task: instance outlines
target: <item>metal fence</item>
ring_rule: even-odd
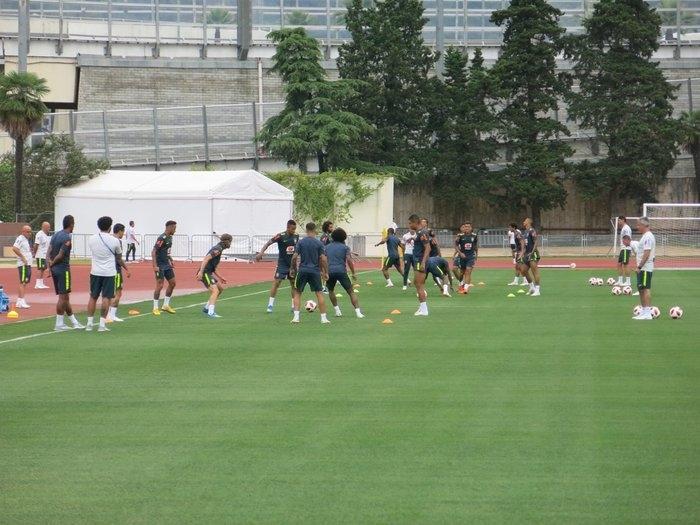
[[[47,21],[56,21],[56,27],[52,29],[50,24],[34,24],[32,35],[36,37],[58,36],[65,38],[104,40],[109,44],[120,41],[152,42],[156,45],[172,42],[202,44],[224,42],[235,43],[235,24],[238,6],[237,0],[31,0],[30,5],[31,15]],[[428,20],[423,32],[427,43],[437,42],[440,27],[447,45],[498,45],[502,39],[502,28],[497,27],[490,21],[491,13],[508,5],[507,0],[424,0],[425,16]],[[253,0],[252,20],[254,28],[266,33],[271,30],[286,26],[304,26],[310,34],[328,44],[339,43],[350,38],[344,22],[347,0]],[[650,0],[649,4],[657,9],[662,19],[662,26],[659,36],[661,42],[671,44],[700,41],[700,6],[696,0]],[[584,0],[550,0],[551,4],[563,11],[560,24],[572,33],[582,31],[582,19],[590,14],[595,3]],[[0,0],[0,16],[16,16],[18,0]],[[91,34],[83,34],[84,28],[69,21],[92,22]],[[102,31],[96,31],[93,26],[100,21],[106,28]]]

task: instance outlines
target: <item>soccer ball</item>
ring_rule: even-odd
[[[642,313],[643,309],[641,305],[636,305],[633,309],[633,314],[634,316],[638,316]]]
[[[631,295],[632,293],[632,288],[629,286],[624,286],[622,289],[622,293],[625,295]]]
[[[601,278],[597,278],[597,282],[595,283],[599,286],[602,286],[604,284],[604,280]]]
[[[669,313],[670,317],[673,319],[680,319],[683,315],[683,309],[679,306],[674,306],[670,308]]]
[[[616,280],[612,277],[611,277],[607,279],[607,284],[610,286],[614,286],[616,282]]]
[[[592,286],[596,286],[597,284],[597,278],[593,277],[591,277],[588,282]]]
[[[305,308],[307,312],[311,312],[315,311],[317,307],[317,303],[311,300],[308,300],[305,305]]]
[[[572,262],[571,264],[570,262],[570,267],[571,269],[575,269],[576,267],[576,263]]]
[[[655,307],[651,307],[651,314],[653,318],[657,318],[659,317],[661,313],[659,309],[659,308]]]
[[[618,286],[613,286],[611,290],[612,294],[618,296],[622,294],[622,288]]]

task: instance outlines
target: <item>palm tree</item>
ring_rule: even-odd
[[[307,12],[296,10],[288,14],[286,18],[287,18],[286,23],[291,26],[308,26],[313,24],[311,16]]]
[[[681,126],[681,145],[683,149],[692,155],[694,165],[696,197],[700,202],[700,110],[683,112],[680,118]]]
[[[22,198],[22,181],[25,140],[29,137],[35,125],[40,122],[44,113],[49,111],[40,98],[49,92],[45,79],[39,77],[32,73],[24,73],[12,72],[8,74],[0,76],[0,123],[15,142],[15,212],[18,216],[22,210],[21,202]]]
[[[215,8],[210,10],[207,14],[207,24],[216,25],[215,34],[215,40],[218,42],[220,39],[220,25],[225,25],[233,23],[233,17],[230,11],[224,8]]]

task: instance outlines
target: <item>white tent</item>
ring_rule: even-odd
[[[291,191],[254,170],[201,172],[179,171],[131,171],[109,170],[100,176],[72,187],[58,190],[55,203],[56,222],[60,223],[62,217],[68,214],[75,216],[75,233],[93,233],[96,229],[96,221],[100,216],[109,215],[117,222],[127,223],[131,220],[135,220],[137,232],[141,234],[161,234],[168,219],[178,221],[177,234],[195,235],[227,232],[234,235],[265,235],[282,231],[293,212],[293,195]]]

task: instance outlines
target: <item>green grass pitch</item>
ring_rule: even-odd
[[[281,292],[275,314],[265,314],[267,283],[229,290],[218,310],[224,319],[207,320],[196,306],[172,315],[133,317],[109,333],[65,333],[0,344],[0,522],[5,523],[501,523],[633,523],[666,521],[698,523],[700,516],[700,280],[695,272],[657,272],[654,277],[654,303],[663,309],[662,319],[640,323],[630,320],[635,297],[613,297],[608,288],[587,286],[590,275],[608,277],[611,272],[544,270],[541,298],[506,298],[511,272],[476,270],[474,279],[487,282],[467,297],[441,298],[430,288],[431,317],[414,319],[415,293],[385,288],[378,272],[363,274],[360,296],[367,319],[356,320],[346,297],[340,300],[346,317],[322,327],[317,314],[303,313],[301,326],[289,326],[288,291]],[[51,319],[0,327],[0,341],[51,329]],[[673,322],[666,313],[674,303],[685,307],[685,318]],[[174,300],[175,307],[201,302],[204,294]],[[392,316],[392,326],[380,323]],[[396,307],[404,313],[388,315]]]

